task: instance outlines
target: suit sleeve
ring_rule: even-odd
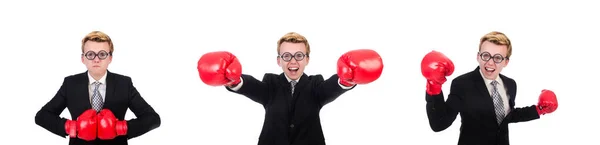
[[[243,83],[239,85],[242,85],[237,91],[232,89],[228,87],[225,87],[228,91],[243,95],[250,99],[263,105],[267,103],[269,95],[269,83],[267,83],[271,80],[270,75],[266,74],[263,76],[263,80],[261,81],[258,80],[252,76],[244,74],[241,75]]]
[[[335,74],[326,80],[323,80],[323,77],[320,75],[315,76],[313,79],[315,79],[313,82],[313,86],[315,86],[314,96],[318,97],[317,98],[318,103],[322,106],[323,106],[333,101],[341,95],[347,91],[348,91],[352,89],[357,85],[355,85],[350,88],[342,88],[339,83],[339,78],[337,74]]]
[[[432,96],[426,93],[426,109],[429,122],[431,129],[435,132],[443,131],[449,127],[455,120],[459,112],[460,107],[462,102],[462,96],[463,98],[462,90],[463,92],[462,86],[459,81],[453,80],[451,86],[450,93],[446,102],[444,100],[443,90],[440,94]]]
[[[129,109],[134,113],[137,118],[132,119],[127,121],[127,128],[128,126],[127,134],[127,138],[129,139],[137,137],[157,128],[161,125],[161,121],[160,117],[150,105],[144,100],[131,81],[132,80],[128,80],[130,97],[129,105]]]
[[[511,111],[506,118],[507,118],[509,123],[513,123],[529,121],[536,119],[539,119],[540,117],[535,107],[537,106],[535,105],[531,105],[533,106],[530,106],[518,108],[511,109]]]
[[[48,102],[36,113],[35,120],[36,124],[53,133],[64,138],[68,135],[65,129],[65,123],[68,119],[60,117],[60,115],[66,107],[66,102],[67,102],[66,98],[67,86],[67,78],[65,78],[60,88],[53,98]]]
[[[507,117],[505,118],[507,119],[509,123],[514,123],[528,121],[536,119],[539,119],[540,117],[536,109],[537,106],[535,105],[524,107],[516,108],[513,106],[515,105],[511,106],[511,110]],[[510,104],[515,104],[516,95],[513,100],[512,98],[510,101]],[[515,88],[515,93],[516,91],[516,82],[513,81]]]

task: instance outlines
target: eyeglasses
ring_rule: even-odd
[[[480,55],[479,55],[482,60],[486,62],[490,60],[491,59],[493,59],[493,62],[497,63],[497,64],[502,62],[504,60],[509,58],[506,58],[499,54],[496,54],[492,56],[489,52],[480,52]]]
[[[284,54],[277,56],[281,58],[286,62],[290,62],[293,57],[296,61],[301,61],[306,57],[308,57],[308,55],[303,54],[305,53],[300,52],[296,52],[296,53],[292,55],[292,54],[288,52],[284,52],[286,53],[282,53]]]
[[[96,56],[101,60],[103,60],[106,59],[109,55],[113,55],[112,54],[107,52],[103,50],[102,50],[97,53],[93,52],[94,51],[89,51],[84,54],[81,55],[83,55],[89,60],[93,60],[97,57]]]

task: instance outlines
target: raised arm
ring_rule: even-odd
[[[368,49],[359,49],[355,50],[352,50],[345,53],[338,59],[337,66],[337,75],[334,75],[325,81],[322,81],[322,76],[318,76],[318,81],[316,92],[319,102],[322,106],[334,100],[343,93],[350,89],[354,88],[357,85],[365,85],[375,81],[381,76],[383,68],[383,62],[381,56],[376,51]]]
[[[242,74],[240,83],[234,86],[228,87],[226,87],[226,89],[232,92],[243,95],[254,101],[264,105],[265,104],[267,103],[269,94],[268,93],[269,86],[267,82],[270,81],[269,75],[265,74],[262,81],[260,81],[250,75]]]
[[[210,52],[205,54],[199,59],[197,68],[201,79],[204,83],[210,86],[224,86],[230,91],[240,94],[244,95],[252,100],[262,104],[264,104],[266,100],[268,89],[267,83],[264,82],[268,77],[266,74],[262,82],[249,75],[242,75],[242,68],[241,64],[235,55],[229,52],[225,51],[216,51],[214,52]]]
[[[433,131],[438,132],[444,130],[449,127],[456,118],[462,98],[462,85],[457,81],[452,81],[450,93],[447,103],[444,100],[444,96],[442,92],[442,85],[447,81],[445,76],[450,76],[454,70],[454,65],[452,61],[442,53],[436,51],[432,51],[426,54],[421,63],[421,67],[422,75],[427,79],[426,92],[426,102],[427,100],[426,109],[430,126]]]

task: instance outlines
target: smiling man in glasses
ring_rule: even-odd
[[[84,37],[82,41],[82,50],[81,61],[88,69],[86,72],[65,77],[61,87],[52,99],[43,106],[37,113],[35,117],[36,124],[53,133],[62,137],[70,136],[69,144],[74,145],[84,144],[109,145],[125,145],[129,139],[139,136],[160,126],[160,117],[154,110],[142,97],[133,85],[132,81],[130,77],[110,72],[107,69],[112,60],[112,55],[114,48],[112,41],[109,36],[102,32],[98,31],[93,31]],[[129,108],[137,118],[129,120],[124,120],[125,114]],[[63,118],[59,116],[65,108],[68,108],[72,119]]]
[[[383,66],[382,60],[377,52],[367,49],[360,49],[347,52],[338,59],[337,73],[325,80],[322,75],[308,75],[303,72],[310,59],[310,45],[305,37],[295,32],[289,32],[277,41],[277,63],[282,69],[283,73],[278,74],[268,73],[264,75],[261,82],[248,74],[241,74],[242,70],[241,64],[233,54],[225,51],[211,52],[203,55],[198,62],[198,69],[200,77],[205,84],[213,86],[226,86],[227,90],[243,95],[256,102],[262,104],[265,110],[265,119],[258,143],[260,145],[325,145],[325,140],[320,121],[319,113],[322,107],[347,91],[353,88],[358,84],[368,84],[379,78],[382,72]]]
[[[427,79],[426,102],[426,109],[431,129],[436,132],[442,131],[452,125],[459,112],[461,119],[460,136],[458,140],[459,145],[509,145],[509,138],[508,123],[523,122],[538,119],[542,115],[554,112],[558,106],[556,95],[550,90],[542,90],[539,96],[538,104],[519,108],[515,108],[515,102],[517,90],[517,84],[513,79],[501,74],[501,70],[508,65],[512,51],[512,45],[508,37],[504,34],[500,32],[491,32],[481,37],[479,45],[479,50],[477,54],[477,59],[479,66],[474,70],[459,76],[454,79],[451,84],[448,99],[444,102],[444,96],[441,89],[446,80],[445,76],[450,76],[454,70],[454,65],[450,59],[440,52],[434,51],[430,52],[423,58],[421,66],[423,76]]]

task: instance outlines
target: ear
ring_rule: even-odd
[[[305,66],[309,64],[310,57],[306,57],[305,60],[306,58],[306,62]]]
[[[85,64],[84,60],[84,56],[82,54],[81,58],[81,62],[84,64]]]
[[[505,67],[508,65],[509,61],[509,59],[506,59],[504,63],[505,63],[504,66]]]
[[[108,62],[106,63],[109,64],[112,62],[112,57],[113,59],[112,55],[109,55],[107,59]]]
[[[282,67],[281,66],[281,64],[278,56],[276,59],[278,66]]]

